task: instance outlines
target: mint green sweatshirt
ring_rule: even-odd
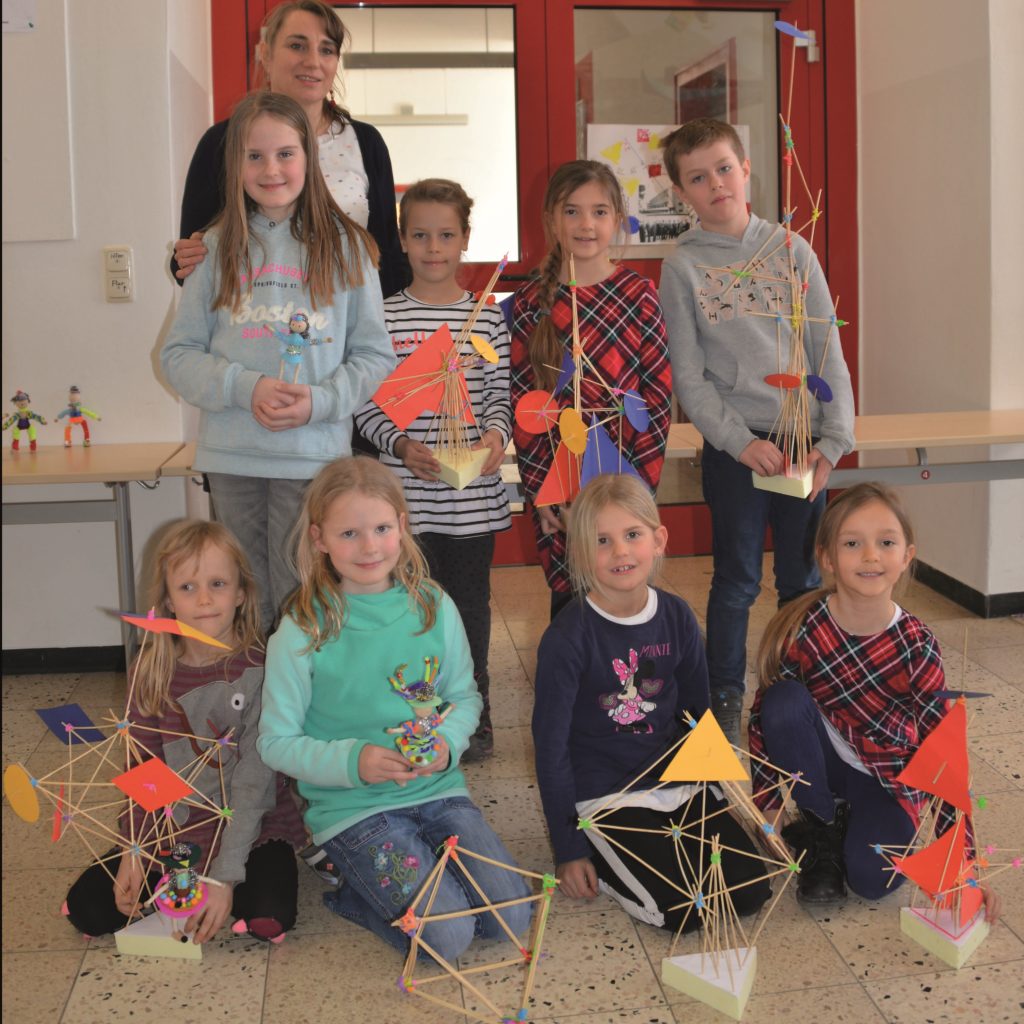
[[[464,778],[457,765],[479,720],[482,703],[473,678],[473,665],[461,618],[449,596],[441,594],[435,626],[421,634],[422,621],[403,586],[396,586],[381,594],[346,595],[347,620],[338,638],[316,651],[305,651],[310,638],[287,616],[268,644],[258,749],[265,764],[296,779],[299,791],[309,804],[304,817],[315,841],[320,844],[372,814],[452,796],[468,796]],[[449,768],[426,776],[415,777],[402,788],[393,782],[368,784],[359,779],[358,762],[361,750],[369,743],[391,748],[394,737],[384,731],[412,718],[412,707],[393,689],[388,679],[401,667],[406,683],[422,678],[425,657],[439,657],[438,694],[454,706],[438,731],[451,749]]]

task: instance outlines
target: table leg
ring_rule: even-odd
[[[114,524],[115,530],[119,599],[121,611],[136,612],[135,581],[130,508],[129,481],[107,484],[112,488],[115,508]],[[137,645],[135,628],[122,620],[121,625],[121,632],[126,661],[126,670],[130,668]]]

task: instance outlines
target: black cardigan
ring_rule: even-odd
[[[368,180],[369,218],[367,228],[380,250],[380,282],[384,297],[396,293],[412,281],[409,266],[399,241],[393,173],[389,154],[385,142],[377,129],[368,123],[352,120],[347,122],[355,130]],[[225,202],[224,182],[225,164],[224,147],[228,121],[224,120],[213,125],[203,136],[198,143],[187,174],[182,202],[180,238],[188,238],[193,232],[204,230],[222,210]],[[172,275],[179,268],[172,255],[171,264]]]

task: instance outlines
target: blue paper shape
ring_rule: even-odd
[[[639,233],[640,222],[636,216],[630,215],[628,218],[628,230],[630,235],[635,235]]]
[[[557,396],[566,384],[572,379],[575,371],[575,364],[572,356],[570,352],[566,351],[563,356],[563,363],[555,386],[551,394]]]
[[[773,26],[779,31],[798,39],[809,39],[807,34],[788,22],[776,20]]]
[[[621,455],[619,449],[612,441],[602,425],[596,425],[596,417],[592,417],[587,444],[583,457],[581,473],[581,486],[585,485],[592,478],[602,474],[630,474],[642,479],[625,457]]]
[[[806,379],[807,387],[811,394],[819,400],[823,402],[830,402],[833,398],[833,394],[828,384],[819,376],[812,374],[807,374]]]
[[[641,432],[645,431],[649,424],[649,413],[644,399],[634,390],[627,390],[621,397],[626,418],[636,431]]]
[[[73,744],[84,742],[98,742],[106,739],[105,735],[96,727],[79,704],[73,703],[51,708],[35,709],[37,713],[51,731],[62,743],[67,744],[69,740]],[[78,731],[72,734],[64,727],[68,725],[72,726]]]

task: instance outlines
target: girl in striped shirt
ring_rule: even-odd
[[[372,401],[355,417],[360,430],[381,452],[381,461],[392,468],[402,479],[409,510],[409,527],[428,560],[430,575],[450,594],[463,619],[473,660],[475,679],[484,703],[480,724],[462,761],[482,760],[493,752],[493,734],[490,716],[488,659],[490,631],[490,569],[497,533],[511,526],[509,502],[498,470],[511,435],[511,410],[509,396],[509,339],[502,311],[497,304],[485,306],[472,329],[497,352],[498,361],[468,368],[465,373],[469,397],[480,436],[472,446],[491,450],[478,477],[460,491],[439,480],[440,466],[430,445],[437,445],[436,415],[426,411],[402,431]],[[475,305],[474,296],[459,285],[455,276],[469,241],[472,200],[457,183],[444,179],[425,179],[407,188],[400,203],[399,223],[401,242],[413,271],[413,284],[385,300],[385,320],[399,364],[445,324],[457,336]]]

